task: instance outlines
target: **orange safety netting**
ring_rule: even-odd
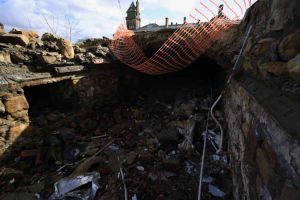
[[[127,29],[126,25],[120,25],[115,34],[112,42],[109,47],[115,56],[123,63],[141,72],[152,75],[158,75],[181,70],[185,68],[208,50],[216,40],[217,40],[229,29],[234,25],[239,23],[247,8],[252,4],[251,0],[230,0],[231,4],[226,0],[206,0],[207,4],[200,2],[200,8],[194,8],[194,14],[189,15],[191,19],[196,21],[193,23],[186,23],[181,25],[168,39],[151,58],[147,58],[142,50],[133,39],[134,33],[133,31]],[[218,12],[218,14],[214,13],[214,10]]]

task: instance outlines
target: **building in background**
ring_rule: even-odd
[[[140,28],[141,26],[140,10],[139,1],[137,0],[135,5],[133,1],[127,11],[126,21],[127,27],[130,30],[135,30]]]

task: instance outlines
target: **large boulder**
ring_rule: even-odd
[[[30,31],[20,30],[16,28],[14,28],[8,33],[17,34],[18,34],[26,36],[29,40],[30,42],[38,40],[39,36],[38,33],[34,32],[35,31]]]
[[[18,34],[5,33],[7,34],[0,35],[0,42],[5,43],[9,43],[14,45],[18,45],[25,46],[29,43],[29,39],[24,35]]]
[[[295,57],[300,51],[300,28],[294,32],[285,37],[280,43],[278,48],[279,54],[281,59],[285,60],[289,60]]]

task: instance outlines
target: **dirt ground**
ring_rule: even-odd
[[[217,91],[204,81],[186,83],[183,76],[178,76],[171,82],[163,77],[152,85],[151,79],[148,85],[131,98],[121,100],[118,104],[103,107],[93,111],[85,111],[65,110],[54,107],[44,107],[39,104],[38,110],[32,110],[32,130],[30,135],[17,141],[1,158],[1,172],[0,177],[1,199],[98,199],[102,200],[115,199],[125,199],[125,187],[129,199],[133,200],[138,199],[151,200],[156,199],[185,200],[197,198],[199,178],[203,141],[203,134],[206,129],[208,109],[216,95]],[[205,162],[202,199],[232,199],[231,192],[232,187],[228,156],[224,153],[217,156],[215,148],[219,143],[218,129],[214,122],[210,119],[208,123],[209,135]],[[218,119],[223,123],[224,121],[221,109],[217,109],[215,113]]]

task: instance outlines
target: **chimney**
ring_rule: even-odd
[[[165,25],[168,29],[169,23],[169,18],[167,16],[165,19]]]
[[[185,17],[183,19],[183,24],[186,24],[188,22],[186,20],[188,19]]]
[[[220,6],[219,4],[218,17],[219,17],[223,16],[223,12],[224,6],[222,3]]]

